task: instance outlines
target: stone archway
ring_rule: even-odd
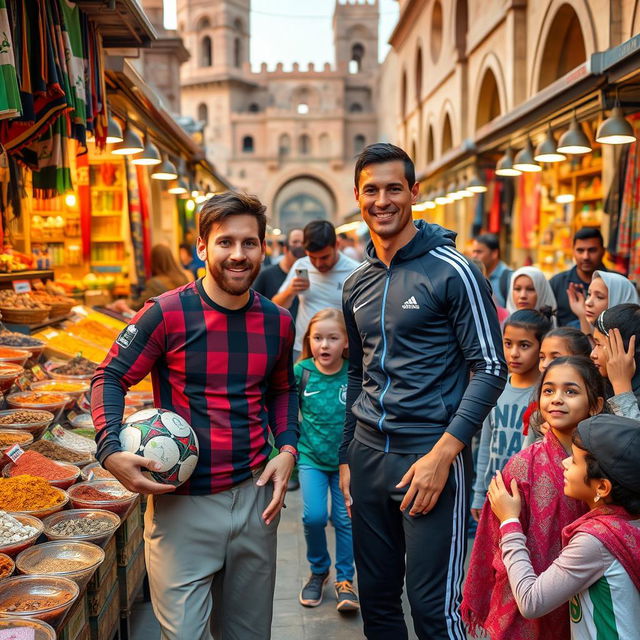
[[[335,216],[336,203],[333,193],[324,183],[311,176],[303,175],[291,179],[278,190],[273,201],[273,209],[274,223],[285,232],[294,227],[303,227],[310,221],[320,219],[333,220]]]
[[[503,113],[502,112],[501,104],[497,81],[494,73],[491,68],[487,68],[484,73],[479,91],[476,108],[476,115],[475,128],[478,129]]]

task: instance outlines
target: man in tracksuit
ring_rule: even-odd
[[[355,194],[372,237],[365,262],[346,279],[343,291],[343,307],[349,340],[350,361],[344,438],[340,454],[341,488],[352,515],[354,547],[365,633],[368,640],[402,640],[408,638],[401,602],[405,573],[415,632],[421,640],[465,639],[459,614],[472,464],[469,443],[500,395],[506,381],[506,366],[502,353],[500,329],[489,286],[478,270],[455,250],[455,233],[433,224],[413,220],[411,208],[418,193],[413,163],[403,150],[390,144],[373,144],[360,153],[355,170]]]

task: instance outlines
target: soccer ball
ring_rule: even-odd
[[[126,418],[120,432],[120,441],[124,450],[160,462],[161,468],[157,471],[144,470],[143,473],[156,482],[178,486],[184,483],[192,474],[197,464],[199,452],[199,446],[197,436],[189,424],[179,414],[163,409],[152,408],[140,410]]]

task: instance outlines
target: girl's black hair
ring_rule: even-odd
[[[586,456],[587,474],[584,481],[596,479],[606,479],[611,482],[612,488],[610,495],[610,499],[612,504],[622,507],[629,513],[633,515],[640,515],[640,494],[620,485],[617,481],[613,480],[600,466],[596,458],[585,446],[576,429],[572,437],[572,441],[575,446],[586,452]]]
[[[514,312],[507,318],[504,324],[504,328],[510,326],[533,332],[539,344],[552,327],[550,308],[546,307],[539,311],[532,309],[522,309]]]
[[[539,404],[543,385],[546,378],[550,371],[559,366],[568,365],[576,369],[584,381],[590,409],[592,411],[596,411],[598,407],[598,400],[607,398],[604,379],[595,365],[590,359],[584,356],[565,356],[553,360],[542,375],[538,387],[536,396]],[[600,413],[609,413],[608,406],[605,400],[604,407]]]
[[[548,332],[544,337],[545,339],[554,337],[566,340],[568,344],[568,349],[571,353],[571,355],[589,357],[592,350],[592,346],[587,336],[575,327],[558,327]]]

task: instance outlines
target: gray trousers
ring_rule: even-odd
[[[276,538],[279,515],[268,527],[260,517],[271,499],[273,490],[271,482],[262,488],[254,485],[260,471],[256,470],[253,478],[227,491],[208,496],[183,496],[161,495],[149,499],[145,517],[145,557],[154,612],[160,624],[162,640],[240,640],[270,640],[271,629],[276,569]]]

